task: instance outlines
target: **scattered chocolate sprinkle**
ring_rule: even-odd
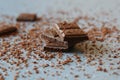
[[[67,64],[71,62],[73,62],[73,61],[69,56],[67,59],[61,62],[63,65]]]
[[[112,72],[112,70],[119,70],[120,68],[119,63],[120,65],[120,63],[118,60],[115,64],[114,61],[115,60],[119,59],[119,53],[118,51],[120,50],[119,46],[120,38],[119,33],[119,29],[117,29],[117,26],[109,25],[110,26],[102,25],[102,26],[98,28],[94,23],[87,21],[90,20],[97,21],[96,18],[92,18],[92,20],[89,16],[85,16],[81,17],[80,16],[80,20],[84,20],[86,23],[81,25],[83,25],[84,26],[80,26],[83,31],[88,34],[89,40],[85,42],[79,43],[78,44],[80,45],[76,46],[84,53],[82,55],[85,55],[85,60],[82,60],[81,55],[77,55],[70,56],[66,58],[66,57],[64,56],[68,54],[61,52],[63,51],[58,51],[55,53],[51,52],[43,51],[42,45],[41,34],[44,33],[43,27],[46,26],[44,27],[48,26],[49,22],[53,23],[54,22],[60,23],[63,21],[56,20],[53,16],[53,18],[48,19],[45,17],[42,18],[45,19],[44,22],[40,22],[38,23],[36,22],[32,24],[32,28],[29,28],[29,30],[27,30],[28,26],[31,25],[31,23],[18,23],[15,25],[16,29],[19,29],[19,33],[15,36],[15,39],[13,38],[14,36],[0,37],[1,40],[0,45],[0,60],[5,62],[10,65],[8,69],[4,67],[0,67],[0,70],[4,73],[4,77],[8,76],[10,74],[6,73],[10,70],[11,71],[13,70],[20,71],[24,68],[28,69],[29,66],[34,65],[33,70],[34,72],[35,70],[35,74],[40,74],[39,68],[43,67],[44,68],[49,67],[53,69],[59,69],[64,71],[65,67],[65,66],[69,66],[73,61],[73,63],[77,62],[75,68],[70,68],[71,71],[70,74],[75,77],[79,77],[79,75],[75,75],[74,73],[71,73],[73,70],[78,69],[78,71],[83,71],[83,73],[88,71],[84,68],[84,65],[87,65],[92,67],[98,65],[98,66],[96,69],[96,71],[108,72],[109,68]],[[61,73],[63,72],[56,71],[56,73],[52,73],[50,74],[48,73],[49,71],[45,69],[42,71],[47,75],[57,76],[61,76]],[[76,19],[73,24],[69,24],[67,27],[69,28],[71,26],[76,26],[77,29],[78,27],[78,25],[76,23],[79,19]],[[26,76],[24,72],[24,74],[20,75],[22,74],[15,75],[15,78],[13,79],[17,79],[19,75],[23,77],[23,78],[27,78],[27,74]],[[91,78],[91,76],[92,75],[88,74],[83,75],[88,77],[86,78]],[[33,74],[32,71],[28,71],[26,72],[30,75],[29,76]],[[50,63],[41,63],[42,60],[50,62]],[[108,64],[103,58],[103,57],[107,57],[106,60],[108,60]],[[109,66],[111,67],[102,67],[107,64],[111,65]],[[65,22],[61,24],[64,25],[68,24]],[[114,64],[115,65],[118,64],[118,66],[114,68]],[[113,71],[113,74],[118,75],[120,75],[115,72],[115,74]],[[2,22],[4,23],[0,23],[1,24],[6,24],[6,22]],[[0,62],[0,66],[2,65],[2,62]],[[56,61],[52,62],[52,60],[53,59]],[[87,28],[85,24],[87,24],[88,27]],[[58,37],[58,35],[55,35],[55,37]],[[112,47],[110,46],[115,43]],[[103,24],[104,23],[98,22],[99,23]],[[109,56],[104,56],[107,54]],[[1,74],[0,76],[1,78]]]

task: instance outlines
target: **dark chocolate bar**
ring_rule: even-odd
[[[77,43],[82,42],[88,40],[88,36],[86,35],[83,35],[79,36],[67,36],[63,39],[68,42],[68,47],[72,47]]]
[[[68,43],[68,47],[72,47],[73,46],[77,43],[82,42],[88,40],[88,36],[87,35],[84,31],[79,28],[79,26],[75,23],[66,23],[66,21],[64,25],[57,24],[59,25],[56,27],[60,27],[59,28],[55,28],[60,30],[59,31],[62,31],[62,33],[64,41],[67,41]],[[71,26],[67,27],[65,26],[67,25],[68,26],[69,24],[74,25],[76,26]],[[62,27],[66,27],[65,29],[61,28]],[[77,26],[78,26],[78,27],[74,27]],[[58,31],[58,30],[57,30],[57,31]]]
[[[12,33],[13,32],[17,31],[17,28],[13,26],[6,25],[2,25],[4,26],[0,27],[0,36]]]
[[[68,29],[63,32],[64,34],[64,40],[67,41],[80,41],[81,42],[85,40],[88,40],[88,36],[80,29]]]
[[[87,34],[86,34],[80,29],[69,29],[67,30],[66,30],[62,33],[64,33],[64,41],[67,41],[68,42],[68,46],[71,47],[75,45],[77,43],[82,42],[88,40],[88,38]]]
[[[35,14],[23,13],[21,14],[20,14],[16,20],[19,21],[33,21],[37,20],[37,15]]]

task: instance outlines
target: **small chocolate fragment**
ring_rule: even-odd
[[[77,23],[72,23],[74,22],[68,23],[66,21],[62,23],[58,23],[59,28],[62,29],[79,29],[79,25],[78,27]]]
[[[2,25],[4,26],[0,27],[0,36],[12,33],[13,32],[17,31],[17,28],[13,26],[6,25]]]
[[[21,13],[23,14],[20,14],[16,20],[19,21],[33,21],[37,20],[37,15],[35,14],[25,13]]]

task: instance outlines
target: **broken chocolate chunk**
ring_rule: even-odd
[[[88,36],[80,29],[68,29],[63,32],[64,36],[64,41],[67,41],[68,42],[68,46],[71,47],[75,45],[77,43],[82,42],[86,40],[88,40]]]
[[[59,25],[59,23],[57,27],[56,25],[57,28],[55,28],[59,30],[56,30],[60,32],[58,33],[62,33],[58,35],[62,35],[63,39],[63,41],[67,41],[68,43],[68,47],[72,47],[77,43],[82,42],[88,40],[88,35],[82,30],[78,27],[77,29],[74,25],[74,28],[72,25],[72,28],[68,28],[64,29],[60,27],[62,26],[63,27],[67,27],[65,26],[70,24],[73,25],[75,24],[77,27],[78,25],[74,23],[67,23],[65,22],[66,25]]]
[[[17,28],[13,26],[5,25],[4,25],[0,27],[0,36],[12,33],[13,32],[17,31]]]
[[[37,20],[37,15],[35,14],[25,13],[21,13],[23,14],[20,14],[16,20],[19,21],[33,21]]]
[[[42,34],[41,36],[42,40],[43,38],[45,42],[44,50],[48,50],[46,51],[52,50],[50,51],[54,50],[52,51],[59,50],[64,50],[68,48],[68,45],[66,41],[60,41],[56,39],[50,37],[46,35]]]
[[[82,42],[88,40],[88,36],[86,35],[81,36],[83,35],[79,36],[67,36],[63,39],[68,42],[68,47],[72,47],[76,44],[80,42]]]

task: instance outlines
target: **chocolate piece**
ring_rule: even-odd
[[[66,21],[64,25],[57,24],[59,25],[54,28],[58,30],[56,31],[59,31],[59,33],[62,33],[58,35],[62,35],[63,39],[63,41],[67,41],[68,43],[68,47],[72,47],[73,46],[77,43],[82,42],[88,40],[88,37],[86,33],[78,27],[73,26],[75,27],[71,26],[67,27],[65,26],[67,25],[67,26],[71,24],[72,25],[74,25],[79,26],[75,23],[66,23]],[[66,27],[65,29],[61,28],[62,27]]]
[[[19,21],[33,21],[37,20],[37,15],[35,14],[23,13],[21,14],[20,14],[16,20]]]
[[[41,36],[42,40],[43,38],[45,42],[44,50],[47,51],[60,51],[58,50],[62,51],[68,49],[68,43],[65,41],[60,41],[56,39],[50,37],[46,35],[42,34]]]
[[[64,40],[67,41],[74,41],[79,42],[77,41],[81,42],[85,40],[88,40],[88,36],[80,29],[68,29],[63,32],[64,36]]]
[[[79,25],[78,27],[77,23],[72,23],[74,22],[68,23],[66,21],[62,23],[58,23],[59,28],[62,29],[79,29]]]
[[[0,36],[12,33],[13,32],[17,31],[17,28],[13,26],[5,25],[1,27],[0,28]]]
[[[67,41],[68,42],[68,46],[71,47],[75,45],[76,43],[83,42],[83,41],[88,40],[88,36],[80,29],[70,29],[66,30],[63,32],[64,36],[64,41]]]
[[[77,43],[82,42],[88,40],[88,36],[86,35],[83,35],[79,36],[67,36],[63,39],[68,42],[68,47],[72,47]]]

